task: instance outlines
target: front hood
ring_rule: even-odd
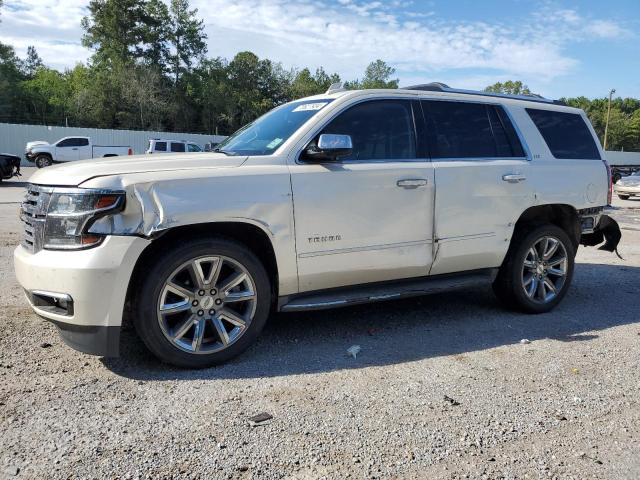
[[[26,147],[27,150],[37,146],[50,146],[50,144],[48,142],[44,141],[33,141],[31,142],[27,142]]]
[[[244,156],[228,156],[223,153],[206,153],[153,155],[123,156],[70,162],[47,167],[36,171],[30,179],[31,183],[43,185],[66,186],[77,186],[90,179],[98,177],[122,175],[137,173],[149,173],[165,171],[192,170],[240,166],[248,158]]]
[[[631,186],[635,187],[640,186],[640,176],[632,175],[634,176],[625,177],[621,179],[617,182],[618,185],[623,186]]]

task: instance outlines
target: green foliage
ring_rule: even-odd
[[[607,148],[609,150],[640,151],[640,100],[631,98],[614,98],[612,102],[608,133]],[[604,136],[608,106],[608,97],[590,100],[584,97],[560,99],[571,106],[583,109],[589,118],[601,142],[604,143]]]
[[[379,59],[368,65],[365,71],[365,75],[362,81],[358,80],[346,83],[345,85],[347,89],[397,89],[399,81],[398,79],[390,79],[396,73],[395,69],[389,66],[383,61]]]
[[[151,23],[148,18],[149,13],[146,8],[147,1],[133,0],[91,0],[88,7],[90,15],[83,18],[81,24],[85,32],[82,42],[85,47],[95,50],[93,61],[97,64],[126,64],[145,57],[147,44],[145,42]]]
[[[520,81],[513,81],[509,80],[503,83],[498,82],[485,88],[484,91],[488,92],[515,95],[530,95],[531,92],[527,85]]]
[[[188,0],[171,0],[169,11],[168,41],[170,46],[169,62],[172,66],[173,74],[177,85],[181,74],[189,71],[194,61],[200,60],[203,57],[207,50],[205,41],[207,37],[204,33],[204,22],[196,18],[197,13],[197,9],[189,10],[189,4]]]
[[[332,84],[340,82],[340,76],[336,74],[328,75],[322,67],[316,70],[315,74],[312,75],[309,69],[305,68],[294,74],[289,91],[289,98],[296,99],[319,94],[324,93]]]
[[[38,70],[44,66],[44,64],[42,60],[33,46],[28,46],[27,53],[27,57],[24,63],[24,67],[26,75],[31,78],[35,75]]]

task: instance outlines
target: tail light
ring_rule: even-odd
[[[128,155],[133,155],[133,150],[134,149],[130,148],[128,150]]]
[[[607,197],[607,205],[611,205],[612,201],[613,182],[612,179],[612,170],[609,164],[605,158],[603,161],[605,165],[607,173],[608,188]]]

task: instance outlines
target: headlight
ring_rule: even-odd
[[[99,245],[105,236],[89,233],[88,230],[95,221],[101,217],[121,211],[124,206],[125,192],[82,189],[54,189],[49,201],[44,231],[44,249],[67,250],[88,248]]]

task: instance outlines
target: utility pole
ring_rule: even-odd
[[[607,146],[608,134],[608,130],[610,118],[611,108],[612,99],[613,93],[614,95],[616,91],[615,89],[611,89],[609,93],[607,116],[606,120],[604,137],[603,146],[603,150],[606,150]]]

